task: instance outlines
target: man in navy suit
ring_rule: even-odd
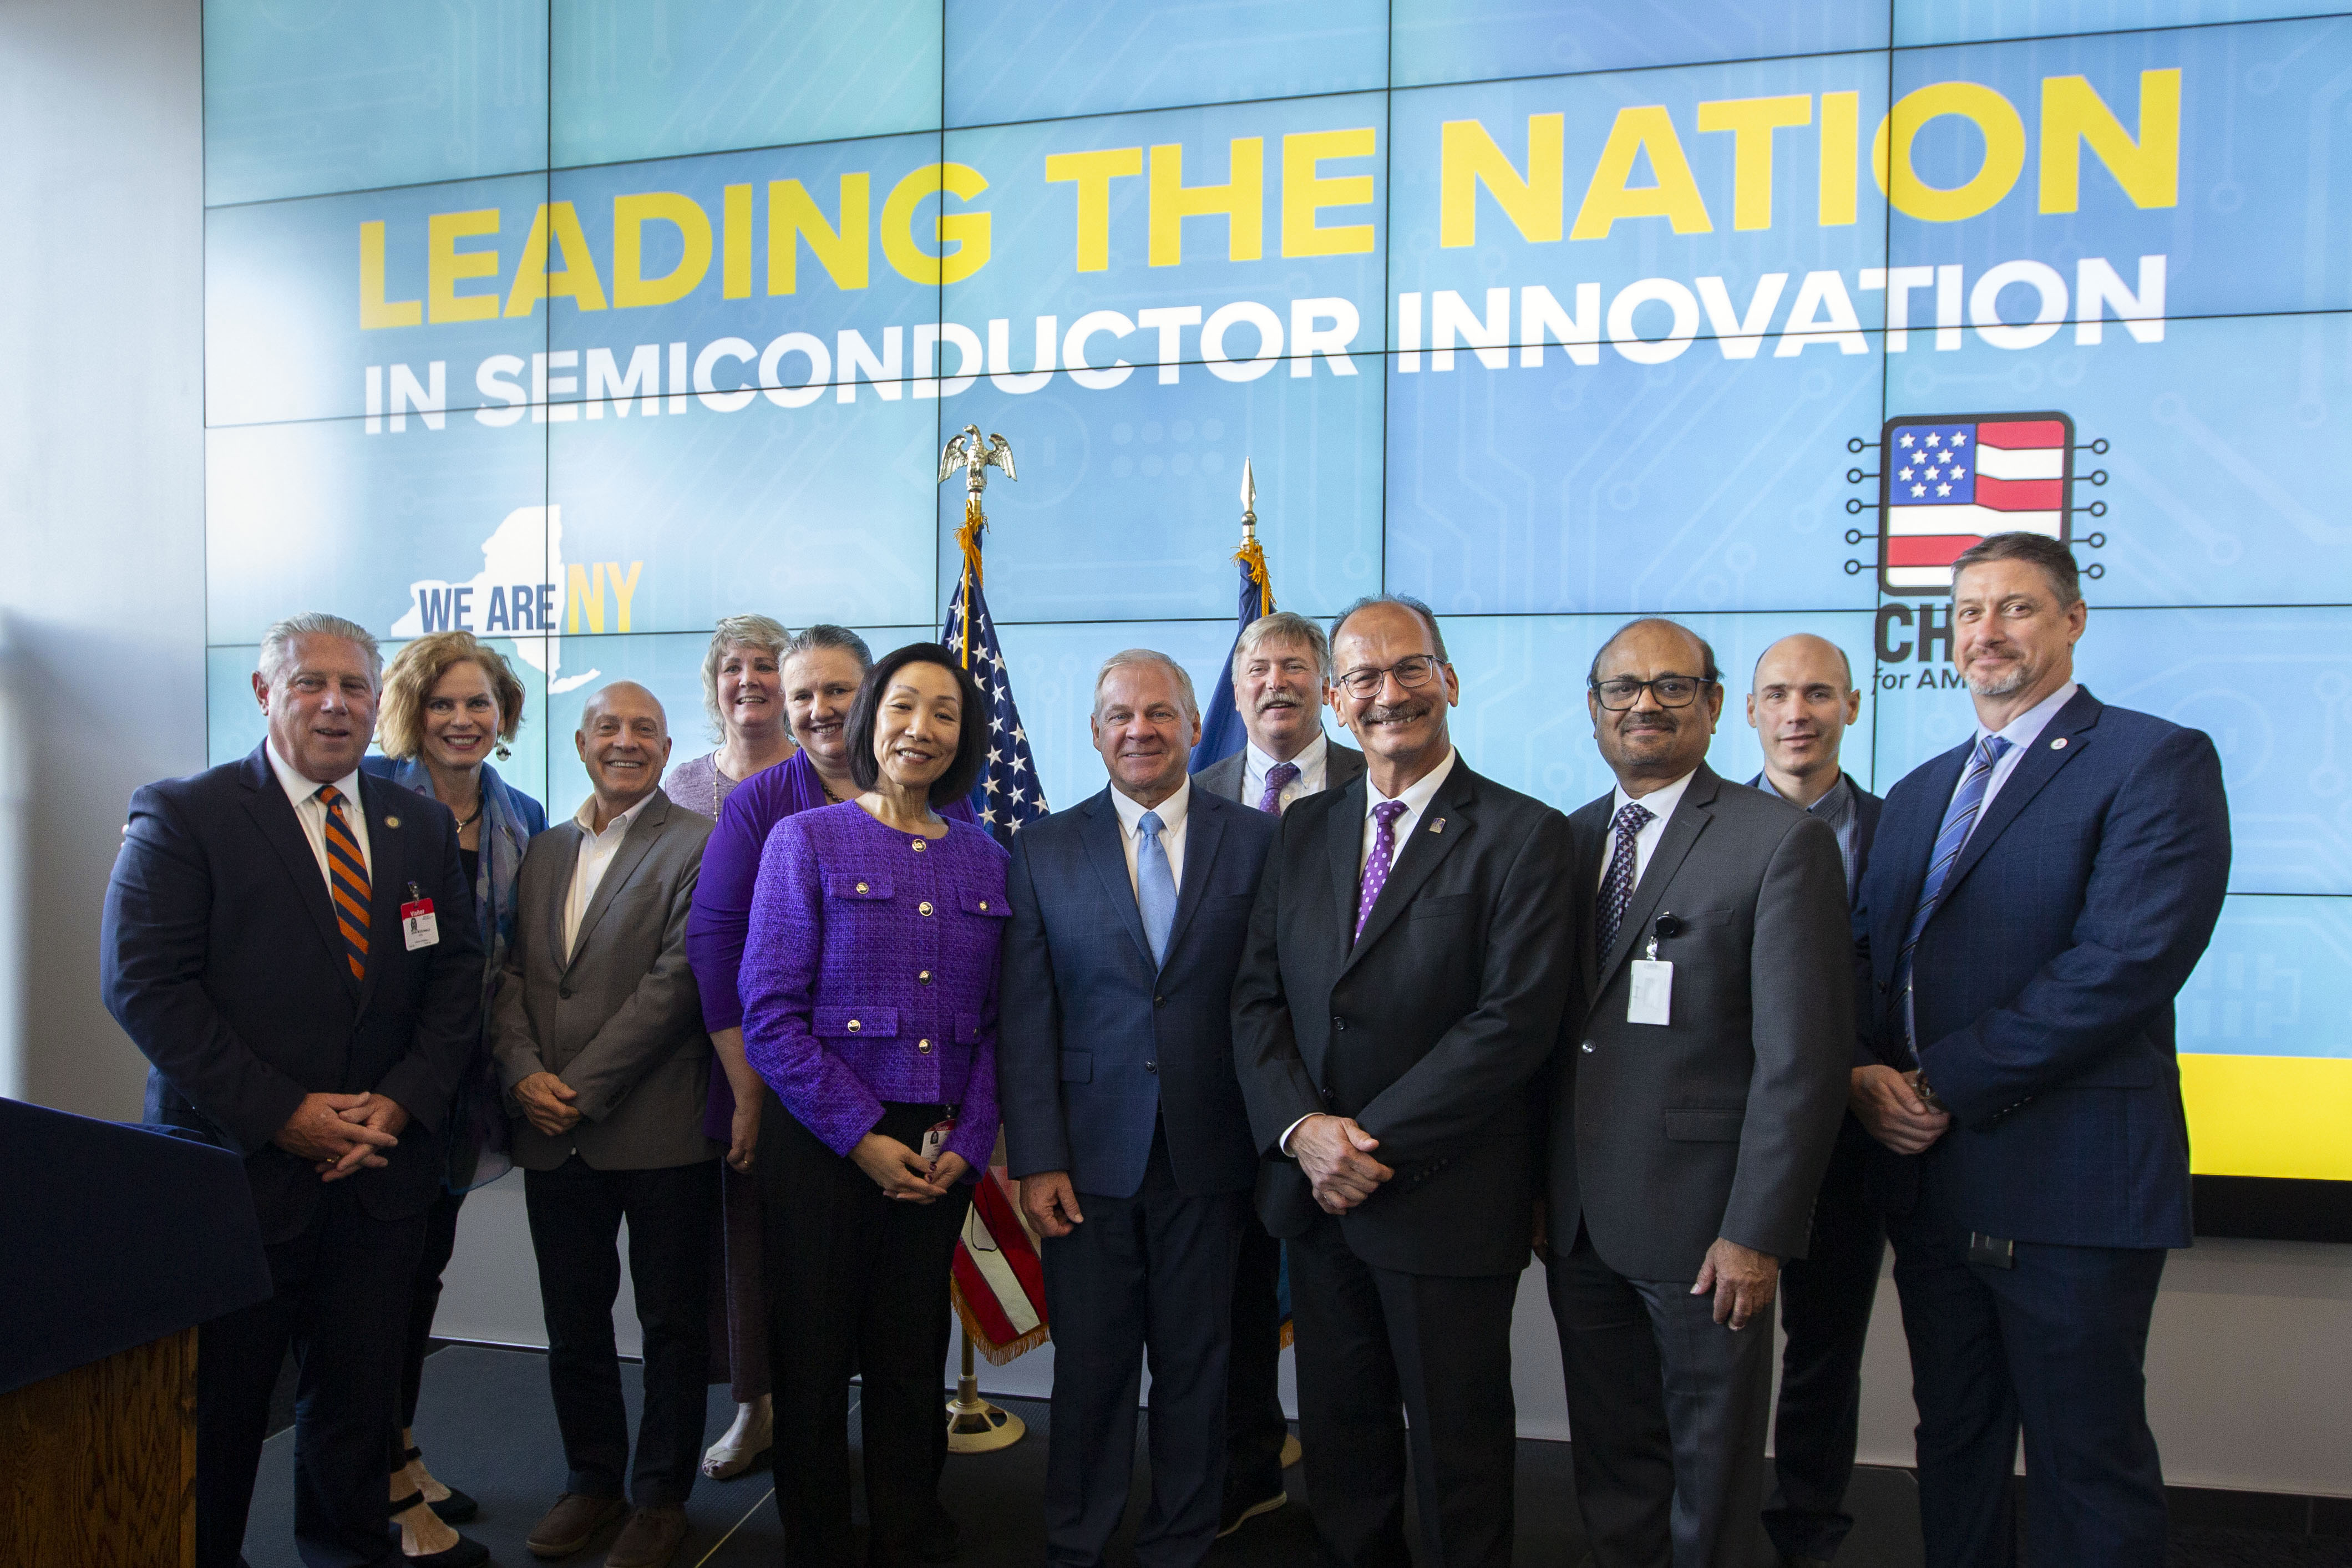
[[[1852,1113],[1844,1116],[1814,1207],[1807,1252],[1783,1261],[1780,1314],[1786,1338],[1774,1424],[1774,1481],[1763,1521],[1784,1565],[1827,1563],[1853,1525],[1843,1504],[1856,1455],[1862,1363],[1885,1247],[1883,1221],[1864,1186],[1874,1140]],[[1850,902],[1867,866],[1883,804],[1842,769],[1842,739],[1863,701],[1844,650],[1820,636],[1797,632],[1771,643],[1755,665],[1746,711],[1765,758],[1764,769],[1748,782],[1828,822],[1835,833]]]
[[[1132,649],[1112,656],[1098,674],[1090,731],[1111,778],[1102,795],[1031,825],[1015,840],[1008,880],[1013,915],[1003,951],[998,1077],[1010,1163],[1029,1220],[1043,1233],[1045,1292],[1056,1348],[1045,1500],[1048,1563],[1087,1568],[1098,1563],[1123,1515],[1132,1474],[1140,1366],[1148,1350],[1153,1375],[1150,1416],[1151,1495],[1134,1547],[1144,1568],[1191,1568],[1204,1558],[1220,1526],[1234,1273],[1259,1163],[1234,1066],[1228,1001],[1276,819],[1191,786],[1186,767],[1201,725],[1189,676],[1166,654]]]
[[[2034,534],[1990,536],[1955,561],[1952,658],[1973,696],[1979,726],[1971,740],[1917,768],[1890,790],[1855,915],[1860,1042],[1853,1105],[1887,1154],[1874,1177],[1884,1196],[1914,1375],[1923,1531],[1930,1565],[2007,1564],[2017,1555],[2008,1489],[2020,1430],[2024,1434],[2028,1559],[2081,1568],[2163,1562],[2166,1507],[2158,1453],[2145,1416],[2144,1352],[2166,1250],[2191,1243],[2189,1155],[2175,1048],[2174,998],[2208,945],[2226,889],[2231,840],[2220,759],[2205,734],[2100,702],[2074,680],[2072,651],[2087,620],[2074,562],[2065,546]]]
[[[269,1300],[203,1325],[199,1342],[196,1528],[199,1568],[236,1565],[274,1385],[289,1344],[299,1354],[294,1535],[310,1568],[403,1563],[400,1540],[387,1528],[403,1330],[428,1209],[441,1188],[437,1134],[478,1036],[482,956],[452,816],[445,807],[360,770],[373,730],[381,664],[373,637],[346,620],[310,613],[271,627],[253,681],[269,737],[244,760],[138,790],[108,891],[100,950],[106,1005],[152,1064],[146,1120],[187,1130],[243,1155],[276,1289]],[[488,1558],[479,1544],[464,1540],[421,1561],[455,1568]]]

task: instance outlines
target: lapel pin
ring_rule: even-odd
[[[2067,739],[2063,736],[2052,739],[2051,747],[2053,751],[2064,749],[2067,744]]]
[[[383,821],[383,825],[388,829],[397,829],[400,825],[400,819],[395,816],[387,816]]]
[[[1432,834],[1437,834],[1442,832],[1445,825],[1446,819],[1440,818],[1434,821],[1430,830]]]

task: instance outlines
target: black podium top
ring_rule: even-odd
[[[96,1121],[0,1098],[0,1392],[5,1392],[167,1335],[268,1297],[272,1288],[243,1164],[234,1154],[143,1127]]]

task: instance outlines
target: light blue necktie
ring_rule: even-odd
[[[1945,883],[1979,815],[1993,769],[2014,744],[1999,735],[1987,735],[1972,753],[1945,815],[1924,883],[1898,958],[1896,977],[1897,994],[1904,998],[1906,1036],[1914,1033],[1910,996],[1916,950],[1925,928],[1938,905]],[[1910,1040],[1916,1063],[1916,1040]]]
[[[1178,894],[1169,858],[1160,839],[1164,825],[1156,811],[1146,811],[1139,821],[1140,837],[1137,858],[1137,894],[1142,923],[1155,964],[1162,963],[1177,905]]]

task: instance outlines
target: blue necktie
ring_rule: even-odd
[[[1992,771],[2013,744],[1999,735],[1987,735],[1972,753],[1942,821],[1926,878],[1898,958],[1895,987],[1904,999],[1906,1039],[1914,1035],[1910,995],[1916,950],[1925,928],[1938,905],[1945,883],[1980,813]],[[1916,1061],[1916,1038],[1910,1038],[1913,1058]]]
[[[1155,964],[1163,962],[1179,896],[1169,859],[1160,839],[1164,825],[1156,811],[1146,811],[1139,821],[1139,839],[1137,859],[1137,894],[1142,923]]]

